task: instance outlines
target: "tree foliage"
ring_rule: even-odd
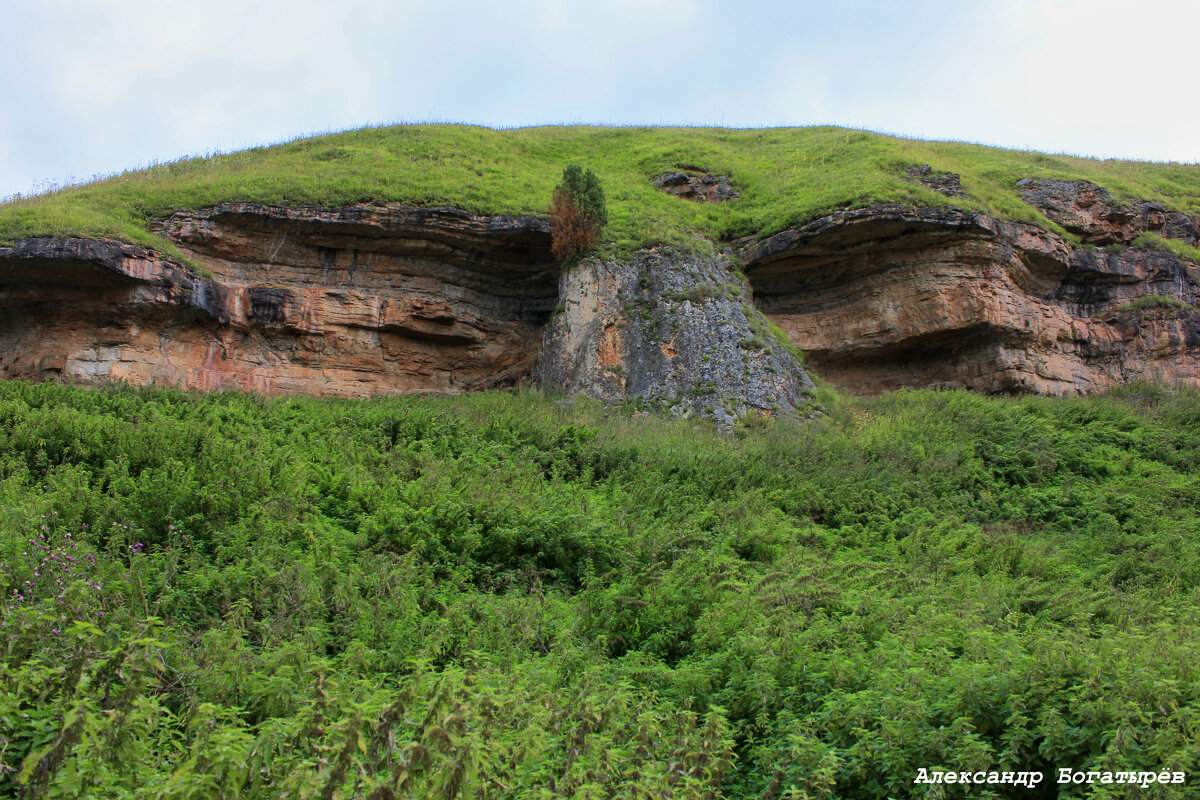
[[[552,254],[561,260],[582,252],[594,246],[608,220],[607,208],[603,190],[596,175],[589,169],[585,171],[577,165],[571,164],[564,169],[561,182],[554,190],[550,208],[550,225],[552,237]]]

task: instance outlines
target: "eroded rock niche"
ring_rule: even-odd
[[[454,209],[367,205],[333,211],[229,203],[197,213],[179,212],[163,222],[162,231],[201,271],[132,246],[109,242],[31,239],[0,251],[0,374],[11,377],[158,382],[206,390],[237,388],[261,392],[353,396],[415,392],[450,392],[509,385],[529,376],[544,326],[558,298],[558,269],[550,254],[547,224],[539,218],[479,217]]]
[[[1169,252],[1113,245],[1104,249],[1069,244],[1063,237],[1032,225],[1000,221],[985,214],[954,209],[881,206],[832,215],[758,242],[746,242],[740,251],[759,308],[788,333],[816,374],[849,391],[868,394],[906,387],[969,388],[987,392],[1088,393],[1139,380],[1200,385],[1200,315],[1194,306],[1200,294],[1193,266]],[[1095,208],[1098,226],[1111,226],[1114,216]],[[1187,230],[1181,219],[1163,219]]]

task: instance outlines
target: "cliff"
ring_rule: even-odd
[[[1196,266],[1165,250],[1143,250],[1113,243],[1099,250],[1088,241],[1106,241],[1112,237],[1112,206],[1100,206],[1091,220],[1078,219],[1086,244],[1077,245],[1039,227],[955,209],[879,206],[828,216],[761,241],[744,244],[739,251],[760,308],[805,352],[813,369],[827,381],[856,393],[873,393],[905,387],[964,387],[989,392],[1088,393],[1139,380],[1200,385],[1200,320]],[[1174,219],[1184,231],[1195,231],[1193,219]],[[1126,244],[1150,228],[1123,233]],[[1066,191],[1095,189],[1068,184]]]
[[[234,203],[198,212],[177,212],[162,222],[160,230],[189,258],[204,265],[204,276],[176,260],[112,241],[28,239],[0,251],[0,303],[6,323],[0,329],[0,373],[8,376],[155,381],[207,390],[226,389],[353,396],[420,391],[446,392],[511,384],[529,374],[539,335],[556,301],[557,269],[550,256],[547,224],[538,218],[478,217],[453,209],[366,205],[334,211]]]
[[[0,376],[39,379],[154,381],[204,390],[236,389],[346,396],[484,389],[530,380],[543,340],[547,343],[537,375],[544,386],[614,401],[640,401],[686,413],[712,413],[725,422],[752,409],[767,413],[804,404],[811,383],[786,346],[771,337],[765,320],[749,304],[749,287],[729,269],[728,259],[646,251],[624,261],[589,259],[561,273],[551,256],[547,223],[534,217],[479,217],[457,209],[371,204],[333,210],[233,203],[198,212],[176,212],[157,228],[204,272],[137,246],[110,241],[31,238],[0,250]]]
[[[1200,218],[1188,209],[1200,195],[1117,198],[1092,180],[1010,176],[1002,184],[1012,197],[997,205],[979,200],[983,179],[923,165],[887,167],[894,190],[876,192],[876,202],[797,206],[779,198],[785,221],[746,227],[775,207],[751,170],[714,172],[656,155],[669,169],[636,168],[636,181],[614,193],[614,229],[642,237],[621,239],[564,268],[551,257],[549,226],[538,213],[492,213],[394,200],[327,205],[245,201],[181,208],[147,219],[144,233],[83,225],[48,236],[16,215],[21,203],[0,209],[0,230],[11,242],[0,247],[0,377],[155,383],[203,389],[356,396],[418,392],[451,393],[533,381],[552,390],[714,417],[726,425],[739,415],[804,409],[813,388],[806,367],[835,386],[862,394],[916,386],[965,387],[987,392],[1088,393],[1140,379],[1200,384],[1200,285],[1195,274]],[[97,186],[37,203],[93,202]]]

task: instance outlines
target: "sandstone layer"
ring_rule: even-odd
[[[832,215],[757,242],[744,243],[739,250],[759,307],[805,352],[813,371],[837,386],[862,394],[906,387],[964,387],[990,392],[1087,393],[1138,380],[1200,384],[1200,315],[1193,306],[1200,295],[1189,265],[1170,253],[1118,247],[1103,250],[1072,245],[1062,237],[1032,225],[1000,221],[985,214],[954,209],[880,206]]]
[[[133,246],[103,241],[30,239],[0,250],[0,376],[157,382],[207,390],[235,388],[257,391],[354,396],[420,391],[451,392],[511,384],[529,375],[543,326],[556,302],[558,277],[545,221],[534,217],[477,217],[457,209],[370,205],[331,210],[236,203],[194,213],[179,212],[163,222],[160,231],[203,271]]]
[[[171,215],[158,228],[196,268],[135,246],[110,241],[30,239],[0,250],[0,376],[97,382],[160,383],[204,390],[239,389],[268,393],[362,396],[419,392],[447,393],[509,385],[531,379],[540,350],[539,381],[552,390],[588,394],[607,401],[638,400],[682,414],[702,413],[727,423],[748,410],[771,413],[804,404],[810,381],[792,356],[770,334],[765,321],[750,305],[748,287],[728,269],[728,259],[662,251],[640,252],[619,261],[586,260],[563,273],[551,256],[548,226],[542,218],[480,217],[455,209],[368,205],[333,210],[238,203]]]

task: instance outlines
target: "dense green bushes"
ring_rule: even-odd
[[[606,796],[882,798],[961,790],[912,784],[918,768],[1184,770],[1194,784],[1153,795],[1186,797],[1200,777],[1200,484],[1200,395],[1141,387],[1094,399],[992,399],[964,393],[902,392],[866,402],[829,397],[830,418],[804,425],[781,421],[724,437],[699,424],[623,415],[524,393],[359,402],[128,389],[99,390],[0,382],[0,659],[0,796],[195,797],[497,797]]]
[[[551,251],[556,259],[562,260],[583,252],[595,246],[608,219],[605,195],[597,177],[590,169],[586,171],[572,163],[564,169],[561,182],[554,190],[548,214],[550,231],[552,239]]]

